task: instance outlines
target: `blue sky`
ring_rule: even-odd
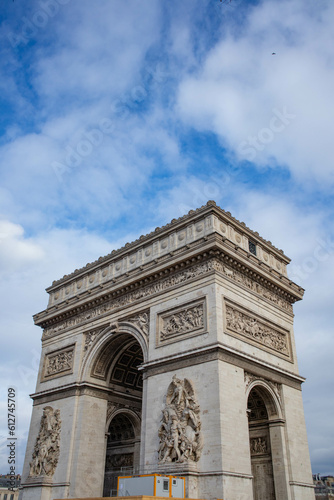
[[[251,1],[188,0],[178,1],[99,0],[93,3],[86,0],[3,0],[0,11],[0,132],[0,249],[2,360],[0,369],[1,415],[6,416],[6,389],[13,384],[18,392],[19,471],[22,466],[31,410],[30,393],[34,392],[39,360],[41,330],[32,324],[31,315],[47,307],[45,288],[55,280],[93,260],[212,199],[292,257],[289,276],[306,289],[304,301],[295,305],[295,332],[300,372],[308,379],[302,388],[313,472],[334,473],[333,413],[334,405],[332,394],[334,242],[333,227],[333,170],[334,3],[330,1],[281,0]],[[6,422],[0,419],[0,472],[7,472]]]

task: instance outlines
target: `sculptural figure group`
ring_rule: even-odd
[[[174,375],[166,396],[166,402],[159,430],[159,436],[160,442],[158,451],[160,463],[177,462],[198,461],[201,455],[203,445],[202,440],[200,416],[200,409],[195,399],[194,392],[191,384],[187,379],[181,380]]]
[[[53,476],[59,457],[60,431],[61,422],[59,410],[54,410],[50,405],[44,408],[41,420],[40,429],[35,445],[34,450],[30,464],[30,477],[39,476]]]

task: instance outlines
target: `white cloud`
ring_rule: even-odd
[[[54,19],[53,28],[62,41],[62,47],[55,51],[48,47],[44,49],[37,62],[34,83],[39,93],[44,95],[46,99],[58,99],[58,96],[75,96],[74,103],[75,107],[85,104],[78,101],[78,97],[86,98],[88,102],[95,99],[100,99],[105,95],[112,97],[116,94],[123,92],[126,87],[135,83],[138,72],[143,62],[147,50],[158,35],[159,19],[159,8],[146,1],[139,3],[132,1],[126,3],[104,2],[97,3],[93,8],[90,2],[70,3],[62,10],[61,15]]]
[[[11,273],[20,268],[24,268],[38,261],[44,257],[44,251],[35,243],[29,239],[24,239],[24,230],[20,225],[11,223],[10,221],[4,220],[0,220],[0,257],[1,267],[0,272]]]
[[[209,53],[203,66],[198,68],[197,73],[184,79],[180,86],[178,105],[180,116],[190,124],[202,130],[210,130],[218,134],[223,143],[233,150],[240,160],[252,160],[258,165],[273,164],[273,158],[280,164],[286,165],[300,181],[314,179],[323,185],[333,183],[331,122],[333,114],[332,90],[334,83],[333,21],[334,15],[334,5],[330,3],[315,4],[311,8],[301,1],[287,2],[268,1],[255,8],[244,28],[236,34],[227,34]]]

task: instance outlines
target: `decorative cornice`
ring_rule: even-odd
[[[103,385],[95,384],[91,382],[73,382],[56,387],[52,387],[29,395],[34,401],[34,405],[44,404],[48,402],[65,398],[84,395],[91,395],[101,399],[108,400],[111,396],[115,402],[124,402],[124,396],[129,403],[137,404],[141,405],[141,400],[131,394],[126,394],[125,397],[123,392],[119,392]]]
[[[68,328],[72,328],[87,321],[91,321],[95,318],[133,304],[135,302],[148,297],[162,292],[168,289],[179,285],[192,279],[214,270],[213,265],[206,259],[210,256],[206,254],[190,260],[193,262],[204,261],[198,264],[191,266],[181,263],[174,266],[159,273],[136,282],[124,288],[110,293],[104,296],[74,308],[66,313],[61,313],[47,320],[41,320],[35,323],[46,329],[44,332],[44,337],[60,332]],[[61,322],[55,329],[51,325]],[[179,272],[174,272],[179,269],[185,269]],[[161,279],[161,276],[168,276]]]
[[[281,282],[275,283],[274,278],[269,279],[264,275],[254,271],[250,265],[246,265],[217,248],[212,248],[206,251],[180,262],[144,278],[128,284],[123,287],[82,303],[62,312],[47,310],[35,316],[35,323],[45,329],[43,338],[59,333],[106,315],[153,295],[157,295],[168,289],[177,287],[206,274],[217,272],[229,280],[251,291],[273,305],[292,315],[291,303],[301,299],[302,295]]]
[[[28,488],[44,487],[42,488],[48,487],[52,488],[70,486],[71,482],[62,482],[56,483],[51,479],[50,478],[48,482],[46,477],[41,479],[39,477],[35,478],[30,478],[28,477],[25,483],[21,483],[21,486],[23,489]]]
[[[313,484],[309,483],[304,483],[296,481],[291,481],[288,483],[292,486],[295,486],[309,488],[314,490],[317,487]]]

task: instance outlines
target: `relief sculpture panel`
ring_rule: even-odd
[[[150,317],[149,310],[147,310],[142,312],[125,319],[124,320],[133,324],[147,337],[148,337],[149,333],[149,327]]]
[[[245,340],[257,344],[258,347],[268,350],[285,357],[291,359],[291,354],[289,332],[281,328],[277,325],[273,325],[269,321],[262,319],[238,306],[233,305],[226,302],[225,304],[226,318],[226,328],[227,332],[241,337]]]
[[[259,455],[266,454],[269,452],[266,438],[264,437],[258,437],[254,438],[250,438],[250,449],[251,455]]]
[[[166,402],[158,433],[160,442],[158,452],[159,464],[177,462],[181,463],[188,462],[197,462],[200,458],[203,447],[200,416],[200,408],[195,397],[193,388],[189,380],[185,379],[183,380],[179,379],[174,375],[167,391]]]
[[[173,309],[158,315],[158,324],[157,345],[161,345],[167,343],[182,340],[187,337],[200,334],[206,332],[206,313],[205,300],[203,299],[200,301],[194,302],[180,308]]]
[[[74,345],[51,353],[46,354],[44,364],[42,381],[44,381],[48,378],[67,374],[72,373],[74,358]]]
[[[55,410],[50,406],[45,406],[41,420],[39,433],[37,437],[30,465],[30,477],[43,476],[53,476],[58,462],[60,450],[60,429],[61,425],[60,414],[60,410]]]

